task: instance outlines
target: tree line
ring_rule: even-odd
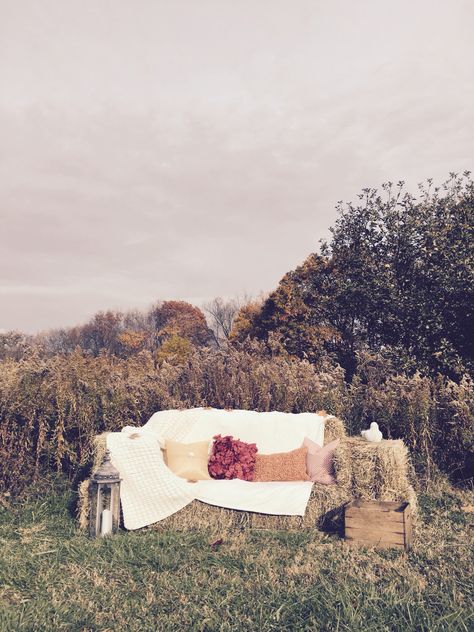
[[[99,312],[85,325],[52,330],[32,337],[14,331],[0,335],[0,358],[19,359],[33,347],[44,356],[71,352],[78,347],[95,356],[104,353],[125,357],[149,350],[158,362],[183,362],[195,348],[206,347],[217,348],[255,338],[269,345],[273,352],[307,360],[318,368],[331,364],[343,367],[347,381],[352,380],[362,352],[376,353],[389,360],[397,373],[433,375],[441,374],[457,381],[474,370],[474,338],[472,334],[474,317],[474,185],[469,172],[453,174],[438,188],[430,180],[420,185],[417,196],[407,192],[403,182],[383,184],[380,191],[374,188],[363,189],[355,203],[337,203],[338,217],[331,231],[331,239],[321,242],[319,252],[309,255],[301,265],[286,274],[272,293],[260,300],[227,300],[217,298],[200,308],[181,301],[166,301],[158,303],[145,312]]]
[[[317,365],[329,358],[344,367],[348,381],[357,369],[358,357],[363,350],[378,353],[391,360],[397,371],[412,374],[417,371],[430,376],[439,373],[457,380],[474,370],[474,234],[474,185],[468,171],[460,176],[453,173],[441,187],[433,187],[432,181],[419,185],[419,195],[415,196],[405,191],[403,182],[383,184],[382,191],[370,188],[362,190],[356,203],[338,204],[339,215],[331,231],[331,240],[322,243],[319,253],[310,255],[301,266],[287,273],[265,301],[244,306],[237,315],[231,336],[235,341],[251,337],[267,341],[270,334],[277,337],[284,351],[299,358],[304,358]]]

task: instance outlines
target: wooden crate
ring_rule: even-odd
[[[358,546],[362,546],[382,548],[396,548],[408,551],[412,544],[412,520],[410,504],[406,502],[392,502],[355,500],[346,504],[344,512],[345,534],[345,539],[348,543]]]

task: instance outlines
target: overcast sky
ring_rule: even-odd
[[[405,179],[414,191],[417,182],[431,176],[440,184],[451,172],[472,168],[474,152],[474,1],[397,0],[311,0],[0,0],[0,328],[29,331],[82,323],[99,310],[110,308],[145,308],[159,299],[183,299],[199,304],[214,297],[271,291],[283,275],[315,251],[336,217],[334,206],[339,199],[354,200],[362,187]]]

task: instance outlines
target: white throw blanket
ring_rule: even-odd
[[[127,529],[137,529],[168,517],[196,499],[211,504],[233,509],[281,515],[304,515],[312,486],[311,482],[282,482],[262,483],[237,480],[225,481],[202,481],[190,483],[172,473],[164,463],[159,442],[168,439],[187,443],[204,440],[211,441],[214,434],[231,435],[244,441],[256,443],[260,453],[284,452],[300,447],[306,435],[321,445],[324,443],[324,422],[327,418],[314,413],[293,414],[276,412],[260,413],[252,411],[210,409],[198,408],[185,410],[168,410],[155,413],[142,428],[127,427],[120,433],[110,433],[107,437],[107,446],[111,453],[112,462],[119,471],[122,479],[121,498],[124,524]]]

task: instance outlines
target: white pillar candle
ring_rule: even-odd
[[[104,536],[112,532],[112,514],[109,509],[105,509],[102,511],[101,522],[101,536]]]

